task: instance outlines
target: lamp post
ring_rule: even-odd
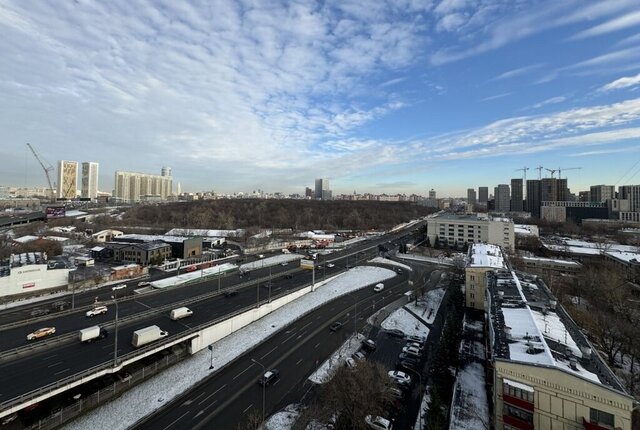
[[[208,347],[208,350],[209,348],[211,354],[210,355],[210,365],[209,370],[213,370],[214,369],[213,362],[213,346],[211,343]]]
[[[117,360],[118,338],[118,308],[117,295],[117,291],[126,287],[126,285],[120,285],[111,288],[114,294],[112,297],[114,301],[116,311],[115,312],[115,319],[114,340],[114,368],[118,367],[117,366]]]
[[[262,401],[262,422],[264,422],[265,416],[265,406],[266,386],[266,381],[262,381],[263,392]],[[266,367],[262,364],[256,360],[252,358],[251,361],[256,364],[257,364],[262,367],[263,373],[263,377],[264,379],[264,374],[266,374]]]

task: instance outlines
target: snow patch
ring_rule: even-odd
[[[370,263],[374,263],[391,265],[396,266],[408,271],[413,271],[413,269],[409,266],[392,260],[381,257],[376,257],[371,260],[369,260]]]

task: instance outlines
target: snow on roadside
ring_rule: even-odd
[[[388,259],[381,257],[376,257],[368,261],[371,263],[374,263],[391,265],[396,266],[408,271],[413,271],[413,270],[410,266]]]
[[[356,338],[350,336],[333,355],[323,362],[320,366],[308,379],[317,384],[321,384],[327,382],[331,379],[338,368],[345,365],[345,360],[350,357],[360,348],[362,340],[366,337],[360,333]]]
[[[428,336],[430,330],[415,317],[403,308],[400,308],[389,315],[382,323],[382,328],[389,330],[392,329],[397,329],[410,336],[415,335],[424,336]]]
[[[272,266],[286,262],[288,263],[290,262],[299,260],[303,258],[303,256],[296,254],[281,254],[247,263],[240,265],[240,271],[254,270],[266,267]]]
[[[445,293],[445,291],[442,287],[437,289],[428,291],[418,302],[412,302],[405,306],[408,308],[427,322],[427,323],[432,324],[436,316]]]
[[[209,377],[210,351],[204,349],[161,373],[126,392],[118,398],[78,418],[63,428],[69,429],[124,430],[134,423],[188,390],[201,380]],[[257,345],[276,332],[308,312],[338,297],[396,276],[395,272],[384,268],[368,266],[359,266],[318,284],[315,292],[306,295],[215,343],[213,349],[213,360],[216,370],[220,368]]]
[[[288,405],[282,410],[272,415],[266,420],[264,424],[261,428],[263,430],[288,430],[292,428],[300,413],[299,405],[295,404]]]

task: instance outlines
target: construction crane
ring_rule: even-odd
[[[558,168],[558,179],[561,179],[561,172],[564,170],[579,170],[582,168],[580,167],[571,167],[569,168]]]
[[[543,166],[539,166],[534,168],[536,171],[537,169],[539,173],[538,177],[539,175],[539,180],[541,180],[541,172],[544,168]]]
[[[31,151],[38,162],[44,171],[49,187],[49,197],[52,202],[54,201],[54,188],[50,176],[50,172],[54,171],[54,167],[50,165],[46,166],[37,152],[29,143],[25,143]]]
[[[553,178],[556,171],[558,171],[558,169],[550,169],[546,168],[544,169],[551,173],[551,178]]]
[[[520,169],[516,169],[515,171],[523,171],[524,179],[525,184],[526,182],[526,173],[528,169],[529,171],[529,168],[528,167],[524,167]]]

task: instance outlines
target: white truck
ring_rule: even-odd
[[[99,326],[94,326],[79,330],[79,341],[87,343],[97,339],[104,339],[107,335],[107,331]]]
[[[168,332],[161,330],[158,326],[154,325],[140,329],[133,332],[132,345],[135,347],[139,347],[157,340],[168,336]]]
[[[179,307],[181,308],[173,309],[170,314],[170,318],[175,321],[192,315],[193,313],[189,308],[185,307]]]

